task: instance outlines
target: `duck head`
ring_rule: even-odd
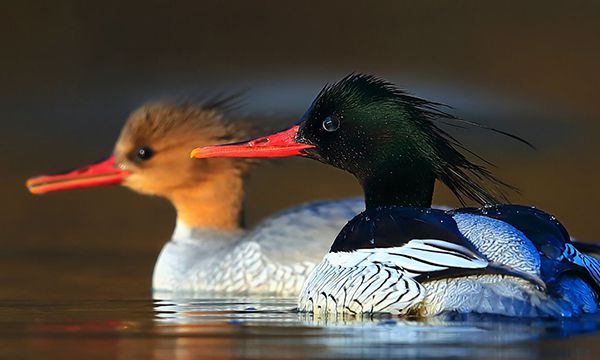
[[[247,131],[243,124],[234,124],[225,120],[219,108],[222,102],[208,103],[201,105],[159,102],[146,104],[131,114],[122,130],[111,155],[99,162],[63,173],[33,177],[26,182],[30,193],[37,194],[73,189],[120,184],[142,194],[155,195],[169,199],[176,207],[180,218],[190,227],[203,226],[231,229],[237,227],[243,192],[243,176],[249,163],[240,159],[215,159],[199,162],[189,161],[189,149],[200,141],[206,144],[218,142],[239,140]]]
[[[459,150],[471,152],[437,125],[460,120],[441,110],[439,104],[411,96],[385,80],[370,75],[352,74],[332,85],[324,87],[300,121],[290,128],[275,134],[245,142],[197,148],[191,154],[197,158],[222,157],[268,157],[301,156],[312,158],[352,173],[363,186],[367,208],[393,205],[400,206],[430,207],[436,178],[446,184],[461,200],[469,198],[481,204],[502,202],[503,196],[500,190],[491,190],[482,184],[487,180],[499,188],[506,185],[496,178],[483,166],[469,161]]]

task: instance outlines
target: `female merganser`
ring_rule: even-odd
[[[337,236],[329,252],[309,276],[300,294],[298,307],[301,311],[356,314],[382,312],[421,316],[428,316],[448,312],[471,312],[512,316],[570,316],[597,311],[600,276],[600,261],[577,250],[565,229],[554,217],[532,207],[499,204],[504,198],[500,189],[504,184],[483,167],[468,160],[458,149],[472,153],[437,125],[441,123],[456,124],[460,120],[440,110],[438,105],[406,94],[390,83],[373,76],[357,74],[349,76],[321,91],[299,123],[287,130],[243,143],[197,148],[191,154],[196,157],[276,157],[297,155],[312,158],[350,172],[358,179],[364,190],[366,210],[351,220]],[[430,209],[435,180],[443,182],[461,200],[468,198],[482,204],[482,208],[464,208],[447,211]],[[496,190],[491,190],[483,184],[490,181]]]
[[[140,193],[161,196],[171,201],[177,211],[177,224],[171,240],[163,247],[154,269],[153,286],[156,297],[195,296],[204,293],[211,293],[297,296],[307,275],[328,250],[331,240],[349,219],[364,209],[364,201],[358,198],[308,204],[292,208],[268,218],[251,231],[245,233],[240,227],[240,216],[244,191],[244,176],[251,164],[241,159],[212,159],[199,162],[189,160],[189,150],[200,140],[206,144],[222,141],[234,141],[247,131],[242,124],[226,121],[222,114],[223,101],[217,101],[201,105],[164,103],[151,103],[140,108],[129,117],[115,146],[113,155],[98,163],[65,173],[29,179],[27,186],[32,193],[38,194],[61,190],[113,184],[121,184]]]

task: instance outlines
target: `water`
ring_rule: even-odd
[[[563,358],[569,356],[591,356],[595,353],[588,346],[593,337],[585,333],[596,331],[600,324],[600,317],[596,316],[574,320],[554,321],[487,318],[446,319],[436,318],[425,321],[407,320],[390,317],[364,318],[314,318],[294,311],[295,299],[261,298],[207,298],[182,300],[151,300],[147,299],[113,300],[46,301],[42,300],[0,302],[0,358],[15,359],[34,357],[55,358],[111,358],[194,359],[201,358],[222,359],[235,358],[280,359],[315,358],[502,358]],[[569,338],[570,347],[564,348],[565,338]]]

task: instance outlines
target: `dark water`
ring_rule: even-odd
[[[10,359],[34,357],[86,358],[147,359],[249,358],[264,359],[332,358],[500,358],[504,359],[586,357],[597,355],[588,347],[593,338],[585,333],[595,331],[600,325],[600,317],[563,321],[535,321],[491,319],[472,319],[460,320],[434,319],[419,322],[392,318],[344,319],[318,319],[294,312],[294,299],[258,298],[211,298],[180,300],[151,300],[144,299],[95,301],[91,300],[49,302],[41,300],[0,302],[0,357]],[[579,334],[568,340],[564,337]]]

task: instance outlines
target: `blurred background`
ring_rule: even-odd
[[[54,2],[4,1],[0,5],[0,36],[2,47],[0,62],[0,200],[0,285],[3,299],[32,298],[32,289],[50,298],[117,298],[148,297],[153,264],[163,243],[171,236],[175,213],[166,201],[138,195],[118,186],[31,196],[23,184],[28,177],[86,164],[109,154],[127,114],[147,101],[165,98],[199,97],[247,89],[243,106],[230,116],[248,119],[269,129],[297,120],[323,85],[353,71],[379,74],[418,96],[453,106],[453,114],[523,136],[538,146],[535,152],[518,143],[482,130],[457,130],[452,133],[497,165],[496,174],[522,191],[511,198],[515,202],[536,205],[556,215],[579,240],[598,241],[595,226],[600,198],[598,156],[600,65],[600,3],[592,1],[530,1],[376,2],[154,1]],[[247,193],[248,219],[251,224],[279,209],[307,200],[342,197],[361,193],[352,177],[309,160],[293,159],[264,165],[252,174]],[[441,185],[436,190],[435,203],[454,206],[458,204]],[[318,178],[318,186],[304,186]]]

